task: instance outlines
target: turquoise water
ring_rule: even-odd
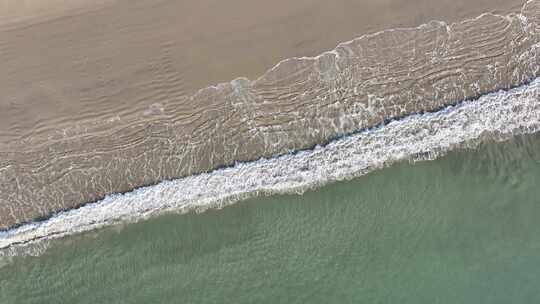
[[[540,134],[501,143],[488,143],[473,151],[455,152],[439,160],[394,166],[351,181],[336,183],[300,196],[276,196],[253,199],[219,210],[214,210],[201,214],[169,215],[122,227],[115,227],[55,241],[41,257],[15,257],[0,269],[0,303],[534,303],[540,300]]]

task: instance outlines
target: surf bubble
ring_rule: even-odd
[[[156,185],[137,189],[123,194],[113,194],[100,201],[60,213],[44,221],[24,225],[0,233],[0,248],[5,252],[25,252],[18,249],[44,241],[107,226],[138,221],[167,212],[185,213],[191,211],[202,212],[210,208],[220,208],[254,196],[280,194],[300,194],[307,190],[323,186],[332,182],[354,178],[401,161],[433,160],[456,148],[473,147],[487,138],[503,140],[518,134],[534,133],[540,131],[540,77],[528,84],[506,91],[496,92],[431,113],[415,114],[374,128],[362,130],[313,149],[301,151],[272,158],[243,163],[210,172],[162,182]]]

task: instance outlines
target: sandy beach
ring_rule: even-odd
[[[0,229],[102,198],[108,193],[121,192],[167,179],[203,172],[241,160],[251,160],[308,147],[343,134],[412,112],[427,111],[500,89],[516,86],[537,76],[536,57],[538,2],[534,2],[522,13],[529,23],[525,27],[520,18],[508,14],[520,11],[524,1],[408,1],[400,0],[374,1],[249,1],[124,1],[104,0],[97,2],[55,0],[46,5],[37,1],[25,1],[23,6],[7,0],[0,3],[0,91]],[[339,43],[382,30],[411,27],[411,29],[386,32],[352,41],[321,57],[307,58],[335,48]],[[415,28],[432,20],[446,21]],[[487,12],[497,13],[466,21]]]
[[[432,20],[451,22],[473,17],[486,12],[504,13],[520,10],[523,0],[480,0],[476,1],[418,0],[366,0],[362,1],[342,0],[335,1],[307,0],[248,1],[244,0],[163,1],[71,0],[23,1],[3,0],[0,5],[0,60],[1,64],[0,87],[3,97],[0,101],[0,146],[26,137],[39,136],[86,119],[128,118],[143,113],[151,104],[160,103],[164,106],[207,86],[229,81],[237,77],[257,78],[282,59],[298,56],[313,56],[334,48],[339,43],[365,34],[398,27],[414,27]],[[174,86],[174,92],[165,90]]]
[[[540,304],[540,51],[540,0],[0,0],[0,304],[191,303],[207,304],[346,303],[451,304],[460,303]]]

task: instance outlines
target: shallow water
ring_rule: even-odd
[[[100,13],[62,19],[72,21],[29,27],[37,31],[16,30],[8,35],[0,32],[0,62],[6,61],[5,77],[0,76],[0,88],[8,104],[0,106],[0,229],[4,230],[102,199],[111,194],[128,192],[136,188],[234,165],[238,161],[249,161],[276,156],[326,143],[337,137],[416,113],[432,112],[447,106],[526,84],[540,75],[540,0],[529,0],[519,9],[497,15],[489,12],[500,7],[495,0],[477,18],[473,13],[484,0],[470,1],[459,0],[442,5],[445,0],[414,2],[410,0],[360,1],[342,12],[358,11],[360,15],[339,14],[337,19],[317,18],[315,2],[340,8],[339,3],[317,0],[283,6],[279,13],[289,15],[291,19],[268,20],[267,13],[280,6],[272,2],[270,11],[252,1],[238,10],[228,1],[223,8],[213,5],[196,5],[205,8],[202,15],[184,6],[192,1],[143,1],[134,10],[120,4],[102,9]],[[180,11],[188,12],[189,19],[237,24],[237,17],[226,18],[231,10],[264,23],[265,43],[258,43],[262,37],[251,31],[257,25],[212,31],[205,27],[183,26]],[[306,29],[318,33],[307,41],[315,41],[309,51],[300,45],[290,56],[281,57],[263,69],[258,63],[282,43],[274,39],[278,32],[286,33],[288,44],[305,42],[293,32]],[[426,5],[440,12],[461,11],[470,18],[460,19],[454,14],[454,23],[428,20],[440,15],[423,13]],[[373,15],[378,23],[391,19],[386,30],[375,32],[362,30],[354,24],[370,24]],[[199,51],[201,44],[194,38],[201,32],[217,34],[206,36],[216,57]],[[395,27],[402,15],[418,15],[423,22],[409,28]],[[334,40],[350,31],[354,32],[334,48],[312,48],[330,37]],[[363,19],[370,2],[382,4],[380,12]],[[234,76],[216,84],[217,70],[226,70]],[[238,41],[247,41],[249,45],[237,54]],[[262,19],[251,13],[249,7],[265,12]],[[215,73],[199,66],[200,60],[214,67]],[[201,90],[194,90],[194,77],[201,81]],[[244,67],[252,65],[257,74],[247,73]],[[301,12],[309,18],[297,18],[293,11]],[[29,42],[40,36],[39,46]],[[229,61],[230,52],[240,59]],[[506,5],[524,1],[506,0]],[[185,53],[197,53],[198,60]],[[104,28],[92,24],[110,24]],[[220,32],[234,32],[232,36]],[[330,12],[321,6],[321,12]]]
[[[99,227],[135,221],[168,212],[186,213],[195,210],[200,211],[229,204],[261,194],[297,194],[336,181],[351,179],[404,160],[415,159],[435,159],[458,147],[471,147],[490,138],[500,140],[521,134],[530,134],[540,131],[540,77],[529,84],[510,90],[485,95],[476,100],[465,101],[456,106],[448,107],[433,113],[411,115],[378,127],[364,130],[335,140],[326,145],[273,158],[248,162],[202,174],[162,182],[156,185],[137,189],[131,192],[107,196],[104,200],[75,209],[62,212],[42,221],[29,223],[16,228],[0,232],[0,255],[8,247],[10,252],[14,247],[24,246],[41,240],[55,238],[92,230]]]
[[[540,187],[540,134],[516,138],[508,142],[484,144],[476,150],[455,152],[439,160],[394,166],[347,182],[339,182],[301,195],[274,196],[249,200],[220,210],[211,210],[202,214],[168,215],[135,224],[112,228],[54,241],[41,257],[14,257],[0,268],[0,303],[283,303],[532,303],[540,300],[538,285],[540,278]]]

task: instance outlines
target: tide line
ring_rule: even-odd
[[[5,250],[27,246],[38,242],[62,237],[120,223],[134,222],[164,213],[174,212],[183,213],[192,211],[201,212],[211,208],[220,208],[257,195],[265,195],[301,193],[334,182],[358,177],[401,161],[433,160],[457,148],[473,146],[486,139],[504,140],[518,134],[534,133],[540,131],[540,79],[538,78],[527,84],[510,90],[487,94],[475,100],[466,101],[454,106],[450,106],[433,113],[416,114],[367,130],[337,139],[324,146],[317,146],[311,150],[305,150],[269,159],[261,159],[210,172],[162,182],[152,186],[143,187],[127,193],[110,195],[100,201],[79,208],[61,212],[45,220],[26,224],[0,233],[0,249]]]

